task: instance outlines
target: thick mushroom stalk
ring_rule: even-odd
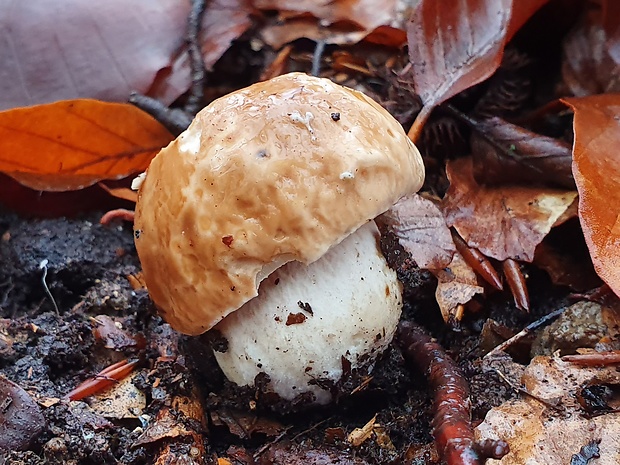
[[[271,390],[286,400],[292,400],[301,394],[312,393],[317,403],[323,404],[332,400],[331,389],[353,372],[363,376],[372,369],[377,355],[381,353],[392,339],[401,313],[401,287],[394,271],[389,268],[379,246],[379,231],[372,220],[329,251],[317,261],[307,266],[297,262],[291,262],[278,269],[261,283],[258,296],[251,300],[216,326],[228,342],[226,351],[215,353],[218,362],[228,379],[240,385],[252,385],[257,375],[262,372],[269,376]]]
[[[140,187],[135,218],[135,240],[149,293],[166,320],[176,329],[187,334],[202,334],[231,314],[231,321],[243,322],[243,315],[254,313],[242,307],[257,296],[260,283],[267,278],[263,288],[271,286],[270,275],[287,262],[295,262],[279,272],[310,266],[330,251],[334,252],[348,236],[392,206],[400,198],[420,189],[425,175],[420,155],[399,124],[385,109],[363,94],[324,79],[292,73],[236,91],[211,103],[198,114],[188,129],[154,158]],[[382,322],[384,308],[377,305],[372,323],[364,323],[365,330],[342,337],[344,341],[355,341],[330,350],[330,341],[314,338],[316,345],[306,348],[320,357],[326,350],[338,359],[313,369],[309,357],[302,357],[303,369],[310,368],[302,378],[320,380],[325,370],[332,381],[347,352],[362,360],[358,347],[377,348],[387,344],[394,329]],[[289,302],[314,305],[332,313],[343,312],[340,323],[350,317],[350,299],[359,295],[347,286],[294,297],[292,292],[283,312],[296,313]],[[347,254],[342,265],[361,278],[356,266],[378,256],[374,238],[352,258]],[[246,344],[264,348],[268,345],[249,333],[234,330],[228,321],[219,327],[230,333],[231,347],[242,343],[247,334]],[[392,304],[400,300],[392,283],[362,300]],[[250,383],[252,371],[246,368],[234,369],[248,374],[237,378],[239,383]],[[329,318],[309,315],[306,307],[306,320],[299,327]],[[293,388],[302,389],[300,377],[290,387],[281,391],[289,399]],[[332,265],[316,264],[321,279]],[[305,334],[289,325],[287,334]],[[289,350],[305,343],[291,340]],[[297,277],[290,280],[295,286],[304,279]],[[385,338],[377,343],[372,341],[385,332]],[[233,369],[224,368],[233,379]],[[273,337],[267,331],[261,337]],[[228,358],[237,353],[231,349]]]

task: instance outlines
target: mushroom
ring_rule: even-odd
[[[135,241],[149,293],[165,319],[177,330],[193,336],[215,327],[228,342],[214,354],[227,378],[240,385],[253,385],[257,375],[265,372],[270,389],[289,401],[301,394],[309,395],[321,405],[333,398],[328,387],[342,382],[343,375],[370,371],[378,354],[389,344],[399,319],[402,304],[401,287],[378,247],[379,234],[373,220],[404,196],[420,189],[425,174],[420,155],[397,122],[385,109],[363,94],[324,79],[292,72],[221,97],[199,112],[189,128],[154,158],[140,186],[135,219]]]

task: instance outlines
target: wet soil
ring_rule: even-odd
[[[144,289],[134,288],[140,268],[133,244],[133,233],[130,223],[99,225],[100,212],[74,219],[24,219],[6,212],[0,216],[0,373],[24,389],[39,406],[44,418],[34,426],[38,433],[33,441],[13,444],[12,450],[0,454],[0,463],[21,464],[65,463],[70,464],[150,464],[183,457],[183,463],[218,463],[216,458],[226,456],[232,463],[247,464],[287,463],[394,464],[434,463],[431,444],[431,395],[421,374],[409,368],[395,344],[379,362],[372,376],[357,392],[328,407],[297,412],[265,401],[258,390],[233,388],[218,370],[208,346],[208,337],[185,337],[174,332],[157,315]],[[508,295],[500,294],[490,297],[485,310],[467,317],[455,332],[442,322],[434,301],[434,284],[432,276],[417,269],[389,236],[382,241],[388,257],[405,285],[404,319],[414,319],[428,328],[462,367],[471,384],[474,421],[480,421],[488,410],[514,394],[494,373],[483,371],[481,363],[480,332],[488,316],[516,329],[561,304],[561,294],[550,293],[551,286],[542,276],[532,292],[534,315],[518,313]],[[98,411],[95,397],[72,402],[63,397],[83,381],[111,364],[125,358],[140,360],[132,382],[144,396],[143,406],[117,419]],[[374,415],[381,429],[356,448],[345,439],[353,429],[363,427]],[[112,321],[119,334],[108,337],[96,330],[105,321]]]

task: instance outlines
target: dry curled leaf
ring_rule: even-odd
[[[257,8],[263,10],[278,10],[282,17],[300,16],[309,14],[327,24],[339,22],[350,22],[364,30],[369,31],[383,25],[390,25],[402,19],[406,11],[401,2],[394,0],[385,0],[381,2],[374,0],[343,0],[327,1],[305,0],[252,0],[253,5]]]
[[[584,234],[596,271],[616,294],[620,295],[620,154],[620,94],[605,94],[580,98],[573,98],[564,100],[575,112],[574,123],[573,172],[579,193],[579,216]]]
[[[575,185],[571,169],[572,159],[571,146],[564,141],[534,133],[526,129],[508,122],[500,118],[491,118],[478,123],[472,137],[472,151],[474,159],[474,174],[477,181],[481,183],[504,184],[542,184],[574,189]],[[488,138],[505,150],[498,150],[497,146],[490,143]]]
[[[458,311],[459,306],[467,303],[477,294],[483,294],[484,288],[480,286],[475,272],[464,260],[457,251],[453,256],[451,263],[445,269],[432,271],[438,281],[435,296],[445,322],[458,321],[462,318]]]
[[[415,89],[424,106],[409,132],[409,137],[416,142],[421,132],[422,128],[433,108],[462,91],[486,79],[496,71],[502,59],[505,43],[547,0],[451,0],[440,2],[433,0],[421,0],[420,4],[415,8],[407,27],[407,31],[412,78]]]
[[[60,191],[84,188],[105,179],[119,179],[144,170],[158,151],[172,139],[170,133],[159,123],[150,116],[129,104],[107,103],[95,100],[71,100],[24,108],[18,108],[0,112],[0,171],[33,189],[47,191]]]
[[[422,0],[415,10],[407,26],[408,43],[412,77],[416,93],[420,96],[424,107],[410,131],[410,137],[416,141],[423,124],[433,108],[449,98],[489,77],[499,66],[503,51],[504,43],[511,12],[512,0],[472,0],[441,2],[434,0]]]
[[[477,440],[502,438],[509,443],[510,453],[501,460],[488,460],[486,464],[507,465],[538,464],[542,465],[569,464],[573,455],[578,454],[583,446],[592,441],[600,441],[600,458],[595,463],[603,465],[617,464],[620,445],[620,413],[611,413],[590,418],[586,417],[578,401],[578,392],[584,385],[602,382],[618,385],[620,378],[614,368],[586,368],[574,366],[557,358],[543,357],[535,357],[525,371],[520,380],[512,380],[517,385],[523,385],[530,396],[512,400],[490,410],[484,421],[477,429]]]
[[[443,214],[437,205],[432,201],[419,195],[415,194],[400,200],[389,210],[379,217],[377,221],[386,226],[394,233],[403,249],[408,252],[419,267],[426,269],[441,269],[448,266],[456,249],[452,240],[451,233],[445,222]]]
[[[357,454],[352,454],[350,451],[322,445],[313,445],[311,441],[302,441],[300,444],[287,441],[273,443],[261,456],[257,463],[259,465],[369,465],[366,461]]]
[[[280,14],[280,21],[266,26],[261,30],[261,38],[275,49],[302,37],[333,44],[352,44],[364,39],[372,42],[395,47],[401,47],[406,42],[406,35],[403,29],[409,9],[408,3],[394,0],[383,1],[379,3],[373,0],[335,1],[328,2],[279,0],[254,0],[253,3],[256,8],[263,10],[278,10]]]
[[[469,246],[479,249],[485,255],[502,261],[508,258],[529,262],[533,260],[535,248],[549,232],[555,223],[572,203],[577,196],[577,192],[545,188],[512,187],[488,187],[477,184],[473,178],[472,158],[462,158],[448,163],[446,170],[450,183],[450,187],[443,201],[443,209],[447,224],[454,227]]]

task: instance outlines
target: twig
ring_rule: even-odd
[[[130,93],[129,102],[151,115],[168,129],[175,137],[181,134],[190,124],[194,116],[201,108],[204,102],[204,87],[206,79],[205,67],[200,46],[199,37],[206,4],[205,0],[192,0],[192,7],[188,18],[186,39],[188,44],[188,52],[190,60],[191,76],[192,82],[186,104],[183,109],[172,109],[156,99],[134,92]]]
[[[206,6],[205,0],[192,0],[192,8],[188,18],[187,33],[186,38],[188,45],[188,50],[190,61],[192,83],[189,96],[184,108],[185,112],[194,115],[202,108],[204,101],[204,89],[206,78],[205,65],[200,45],[200,39],[201,25]]]
[[[550,323],[564,312],[566,308],[564,307],[554,311],[525,327],[525,328],[493,349],[482,358],[492,357],[500,352],[503,352],[512,345],[522,339],[534,330],[544,326]]]
[[[536,396],[529,392],[524,388],[515,384],[510,380],[499,370],[495,369],[496,374],[507,384],[516,392],[524,395],[534,399],[541,403],[547,407],[552,409],[557,412],[561,412],[562,410],[561,408],[541,398]]]

